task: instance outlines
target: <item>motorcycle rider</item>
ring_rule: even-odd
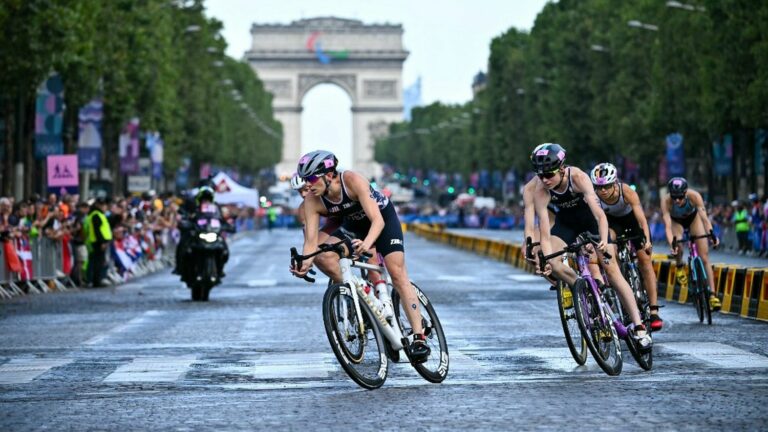
[[[180,240],[176,250],[176,267],[173,271],[174,274],[178,274],[183,276],[182,272],[183,266],[190,253],[189,246],[191,239],[191,225],[198,216],[205,216],[214,219],[219,219],[223,227],[227,227],[227,222],[223,219],[221,210],[218,205],[214,201],[215,194],[213,184],[210,179],[202,179],[198,185],[198,190],[193,199],[187,198],[180,209],[180,214],[183,222],[179,224],[180,234]],[[229,257],[228,245],[224,241],[224,249],[216,258],[217,265],[220,278],[225,278],[224,267]]]

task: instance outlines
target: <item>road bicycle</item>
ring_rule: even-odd
[[[684,243],[688,243],[689,253],[687,263],[689,271],[689,294],[693,301],[700,323],[706,318],[708,326],[712,324],[712,310],[709,303],[711,292],[707,274],[703,260],[699,255],[697,246],[695,240],[705,238],[715,239],[714,234],[712,231],[704,235],[690,236],[688,230],[685,229],[684,238],[679,240],[673,236],[672,247],[675,251],[678,245]]]
[[[578,235],[576,242],[559,251],[545,256],[541,250],[538,251],[538,261],[540,270],[544,272],[547,261],[568,253],[574,254],[579,275],[586,281],[586,289],[578,290],[573,290],[573,302],[577,322],[591,354],[600,367],[606,374],[614,376],[621,373],[623,365],[622,355],[619,337],[627,337],[628,329],[615,318],[612,310],[602,296],[600,287],[589,271],[589,256],[590,252],[586,250],[586,246],[593,246],[599,242],[599,237],[588,233]],[[604,253],[606,259],[610,258],[610,254]]]
[[[617,257],[621,273],[630,286],[642,321],[648,332],[651,328],[651,317],[650,302],[643,286],[642,278],[637,263],[637,253],[633,240],[645,240],[643,235],[628,236],[627,234],[618,235],[615,242],[617,246]],[[631,354],[641,368],[645,370],[651,370],[653,363],[653,350],[643,350],[627,337],[626,344]],[[610,304],[613,311],[625,326],[632,326],[631,316],[625,311],[619,300],[618,295],[613,288],[608,288],[604,293]]]
[[[550,278],[546,278],[552,285],[557,294],[558,311],[566,342],[570,352],[577,364],[584,365],[587,359],[587,344],[586,340],[582,335],[575,314],[575,310],[573,306],[573,295],[569,286],[561,281]],[[536,246],[540,246],[540,242],[532,242],[531,237],[526,237],[526,258],[531,261],[534,257],[531,249]]]
[[[307,255],[299,255],[296,248],[291,248],[291,261],[294,268],[300,268],[304,260],[326,252],[332,252],[338,254],[342,278],[342,283],[331,283],[324,294],[322,310],[325,329],[331,347],[339,363],[351,379],[363,388],[374,389],[381,387],[386,380],[391,362],[402,362],[400,354],[401,350],[417,372],[429,382],[440,383],[447,377],[449,366],[449,357],[446,339],[441,325],[433,306],[424,292],[412,282],[413,287],[419,300],[424,334],[431,353],[426,361],[417,363],[410,360],[409,346],[413,340],[413,332],[400,301],[397,291],[393,289],[391,279],[385,267],[364,262],[367,257],[354,257],[349,251],[353,250],[350,239],[346,238],[337,243],[320,245],[317,251]],[[387,288],[377,292],[364,277],[353,274],[352,267],[367,271],[378,271],[386,281]],[[315,279],[305,275],[304,279],[312,283]]]

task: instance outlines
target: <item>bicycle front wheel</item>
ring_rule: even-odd
[[[326,290],[323,301],[323,317],[326,333],[333,352],[344,370],[352,380],[362,387],[368,389],[375,389],[381,387],[385,381],[388,373],[389,363],[384,350],[384,342],[375,318],[365,302],[359,302],[362,319],[361,323],[355,308],[351,290],[346,284],[333,284]]]
[[[585,365],[587,358],[587,343],[581,332],[576,318],[572,291],[566,284],[561,281],[557,284],[558,309],[565,338],[570,352],[575,361],[580,365]]]
[[[702,293],[701,285],[700,283],[701,275],[695,261],[693,262],[689,262],[690,273],[691,277],[689,281],[689,287],[692,291],[691,297],[693,301],[693,305],[696,311],[700,323],[703,323],[705,316],[704,308],[706,303],[701,301],[704,297],[704,293]]]
[[[576,314],[577,320],[582,333],[587,341],[587,345],[594,359],[606,374],[614,376],[620,374],[623,366],[619,339],[613,324],[613,319],[609,307],[602,308],[603,303],[596,297],[591,287],[587,287],[574,295]]]
[[[697,277],[697,283],[699,295],[700,310],[702,311],[700,317],[700,322],[703,322],[705,317],[708,325],[712,325],[712,310],[709,303],[710,288],[709,286],[708,277],[701,258],[697,258],[695,262]]]
[[[447,376],[449,368],[449,355],[445,335],[437,315],[431,303],[427,297],[413,282],[412,284],[420,303],[420,309],[426,342],[431,351],[428,359],[422,363],[414,363],[413,367],[426,380],[433,383],[441,383]],[[393,289],[392,300],[394,308],[395,318],[404,337],[408,337],[414,333],[406,316],[397,291]]]

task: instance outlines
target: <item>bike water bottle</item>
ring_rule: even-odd
[[[387,287],[386,281],[382,280],[375,281],[375,291],[378,298],[384,306],[382,311],[385,317],[392,317],[394,313],[390,296]]]
[[[368,303],[372,306],[377,310],[383,313],[384,305],[377,297],[369,282],[366,281],[364,291],[369,300]]]

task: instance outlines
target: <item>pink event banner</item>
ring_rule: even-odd
[[[78,165],[78,155],[55,155],[47,157],[47,173],[48,187],[79,186]]]

